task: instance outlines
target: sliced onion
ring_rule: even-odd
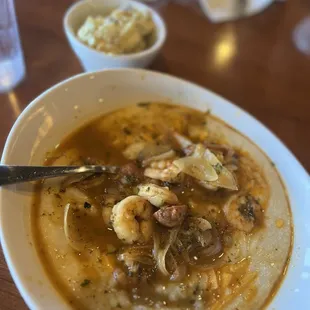
[[[187,220],[189,221],[189,225],[194,231],[195,229],[195,228],[201,231],[204,231],[212,229],[212,227],[209,221],[201,217],[191,217]]]
[[[218,187],[224,188],[232,190],[238,190],[238,188],[236,180],[232,172],[231,172],[226,168],[225,168],[215,155],[209,150],[204,148],[204,146],[200,144],[197,144],[194,152],[192,156],[193,157],[201,158],[201,157],[205,158],[208,162],[214,169],[214,171],[216,167],[218,171],[216,172],[218,177],[216,180],[199,180],[201,185],[206,188],[211,189],[215,189]]]
[[[186,272],[185,266],[184,262],[189,263],[198,267],[209,268],[215,264],[211,263],[209,259],[221,253],[222,249],[221,241],[216,230],[215,229],[211,230],[211,225],[206,219],[193,217],[188,219],[188,223],[179,229],[175,229],[166,231],[169,235],[163,233],[160,235],[157,231],[154,235],[154,246],[153,255],[157,263],[157,267],[163,275],[170,276],[171,280],[176,281],[181,280]],[[217,259],[215,265],[219,263]]]
[[[193,142],[188,138],[176,132],[173,132],[173,136],[181,148],[184,149],[193,144]]]
[[[232,190],[238,190],[238,187],[237,182],[234,176],[228,169],[223,166],[220,174],[217,181],[215,181],[213,185],[213,182],[212,185],[218,186],[224,188]]]
[[[206,148],[201,144],[196,144],[192,154],[192,157],[199,158],[203,158],[205,154],[206,150]]]
[[[74,228],[75,226],[73,222],[74,216],[74,211],[70,204],[65,205],[64,214],[64,230],[65,236],[69,245],[76,251],[80,251],[84,250],[86,245],[81,237],[82,236],[77,236],[77,232]]]
[[[185,157],[173,161],[173,164],[178,167],[181,171],[201,181],[215,181],[219,178],[214,168],[209,163],[206,159],[203,158]]]
[[[210,263],[210,258],[212,258],[216,256],[217,255],[221,254],[223,249],[221,241],[217,234],[215,233],[207,246],[200,246],[196,245],[196,246],[191,245],[188,249],[190,256],[190,264],[199,267],[214,267],[214,263]],[[214,261],[217,264],[222,259],[218,259]],[[204,262],[208,261],[208,263]]]
[[[167,253],[165,261],[166,261],[166,268],[169,272],[171,275],[170,271],[175,271],[177,268],[177,262],[174,255],[173,254],[171,250],[172,250],[171,246]]]
[[[86,189],[99,186],[100,185],[105,181],[106,177],[105,175],[96,175],[90,178],[87,178],[83,180],[82,181],[80,184],[84,189]]]
[[[173,281],[181,281],[185,278],[187,270],[186,264],[179,264],[181,265],[177,266],[175,270],[171,276],[170,275],[170,280]]]
[[[153,247],[153,255],[156,260],[157,260],[158,255],[160,248],[161,241],[160,239],[160,235],[159,233],[155,231],[153,237],[154,246]]]
[[[82,174],[78,174],[65,178],[63,182],[62,183],[62,188],[66,188],[73,185],[77,187],[82,187],[83,189],[87,189],[89,188],[98,186],[103,183],[105,179],[105,175],[88,174],[80,173]]]
[[[158,237],[158,233],[154,233],[154,257],[157,263],[157,266],[160,271],[163,275],[169,276],[169,273],[166,266],[166,256],[169,249],[176,239],[177,235],[179,231],[179,228],[168,230],[168,237],[167,234],[163,235],[162,241],[159,235]],[[161,243],[165,244],[163,245],[165,246],[161,247]]]
[[[224,144],[220,144],[209,142],[204,142],[204,145],[209,149],[216,152],[221,152],[227,154],[229,152],[234,152],[234,150],[229,146]]]
[[[199,242],[202,247],[206,247],[207,246],[211,243],[212,243],[212,234],[210,230],[209,231],[205,231],[200,233],[197,237],[197,241]]]
[[[82,191],[74,187],[71,187],[67,189],[65,193],[66,197],[67,197],[71,200],[69,201],[74,201],[81,204],[84,204],[85,201],[89,201],[89,197]]]
[[[125,262],[133,262],[140,263],[148,265],[152,265],[154,263],[151,251],[151,248],[148,246],[134,246],[136,247],[132,247],[128,248],[122,253],[118,256],[118,259]]]
[[[222,251],[222,245],[219,238],[215,238],[212,243],[207,247],[203,249],[199,252],[199,256],[204,255],[202,256],[209,257],[214,256],[218,254]]]
[[[188,263],[190,259],[189,260],[189,255],[188,251],[184,251],[184,247],[185,248],[182,242],[179,238],[177,238],[174,245],[176,247],[177,251],[177,253],[180,253],[184,261]]]
[[[206,149],[204,155],[204,156],[212,166],[220,165],[222,168],[222,164],[221,163],[215,155],[215,154],[210,151],[211,150]]]
[[[61,184],[62,188],[66,188],[74,184],[78,183],[82,181],[88,177],[92,175],[88,173],[89,174],[80,173],[82,174],[77,174],[70,176],[66,177]]]
[[[211,182],[199,181],[197,181],[198,184],[204,188],[209,190],[212,191],[216,191],[218,190],[218,186],[214,185],[213,186]]]

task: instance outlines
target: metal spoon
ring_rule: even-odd
[[[113,166],[98,166],[94,165],[82,166],[12,166],[0,165],[0,186],[5,185],[38,180],[48,178],[72,175],[72,174],[91,173],[109,173],[114,174],[119,171],[119,167]]]

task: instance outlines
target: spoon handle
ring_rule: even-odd
[[[81,173],[115,173],[118,171],[118,167],[112,166],[12,166],[0,165],[0,186],[5,185],[18,183],[38,180],[41,179],[56,177],[69,175]]]

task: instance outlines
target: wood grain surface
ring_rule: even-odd
[[[310,145],[309,141],[310,129],[310,58],[297,51],[292,40],[292,33],[297,23],[310,12],[310,6],[304,7],[305,1],[296,0],[275,3],[262,13],[253,17],[223,24],[212,24],[204,16],[195,1],[179,4],[172,2],[163,4],[159,9],[167,25],[168,31],[167,41],[160,55],[150,69],[168,73],[197,83],[225,97],[251,113],[271,129],[292,151],[308,171],[310,171]],[[0,95],[0,156],[10,129],[17,117],[30,101],[46,89],[64,79],[82,71],[78,61],[72,52],[64,35],[62,25],[62,19],[65,11],[73,1],[65,0],[58,1],[50,0],[16,0],[15,2],[21,37],[27,68],[27,77],[12,93]],[[27,308],[19,294],[12,280],[0,250],[0,310],[18,310]]]

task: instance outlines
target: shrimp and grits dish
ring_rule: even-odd
[[[212,115],[212,111],[199,111],[180,105],[152,102],[140,102],[104,115],[87,123],[60,142],[46,157],[46,165],[105,165],[118,167],[117,172],[112,174],[83,174],[43,181],[36,186],[32,214],[32,225],[38,253],[49,277],[68,304],[74,309],[133,309],[137,310],[160,309],[239,309],[264,309],[276,293],[284,277],[289,260],[292,242],[292,222],[289,203],[283,186],[274,165],[260,149],[245,137]]]

